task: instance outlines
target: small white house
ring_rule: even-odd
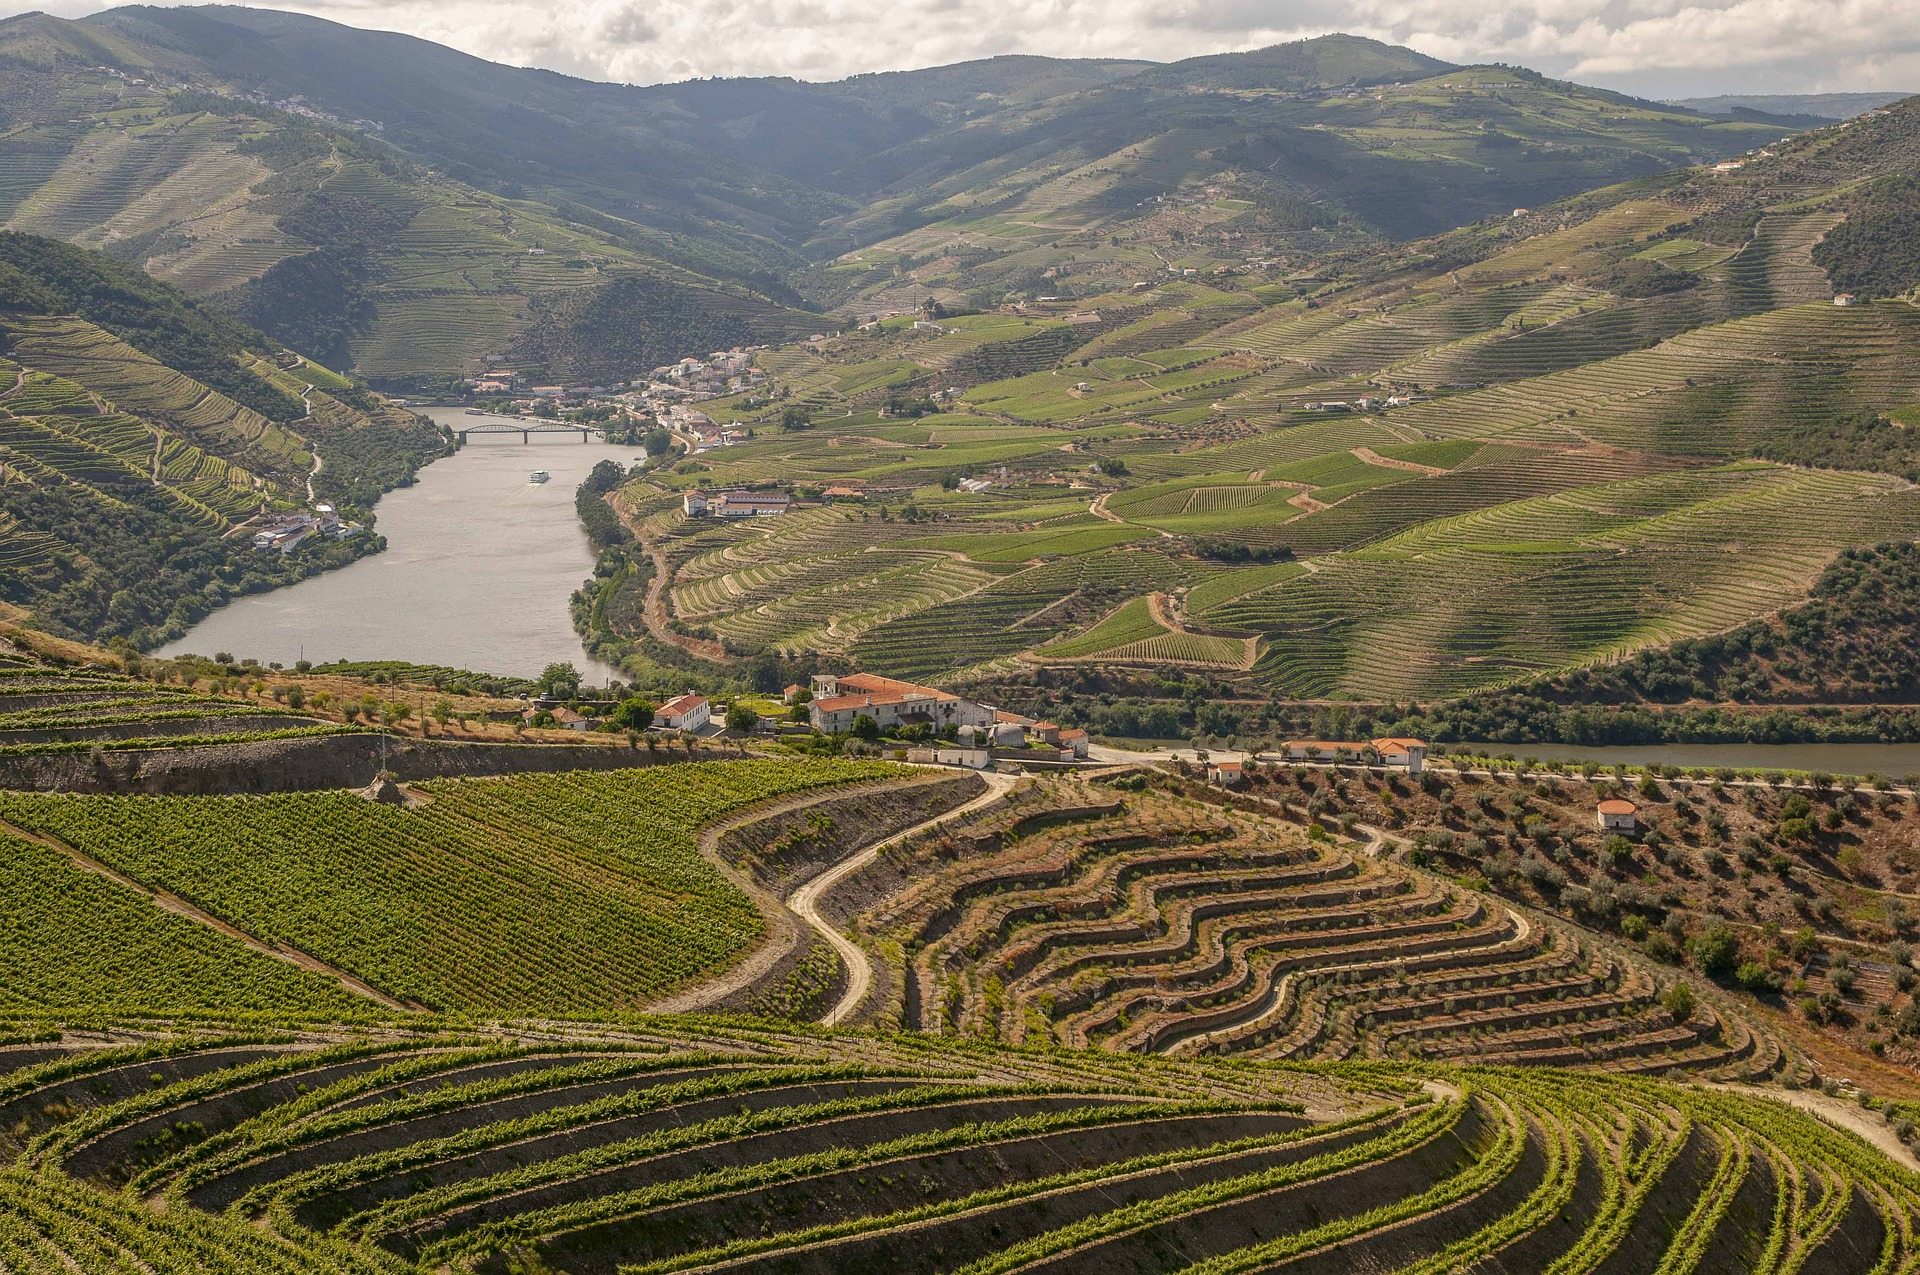
[[[1243,781],[1243,764],[1238,761],[1217,761],[1209,764],[1207,770],[1207,779],[1210,784],[1222,787],[1238,787]]]
[[[1057,742],[1063,753],[1070,752],[1075,759],[1086,759],[1089,754],[1090,742],[1088,734],[1084,729],[1073,728],[1059,731]]]
[[[1633,833],[1637,828],[1637,806],[1631,801],[1616,798],[1602,801],[1596,807],[1596,819],[1598,827],[1604,832]]]
[[[705,728],[711,721],[711,706],[706,697],[689,693],[670,700],[656,709],[654,725],[670,730],[697,731]]]

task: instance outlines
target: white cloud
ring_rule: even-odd
[[[1653,95],[1920,88],[1920,30],[1912,0],[1296,0],[824,0],[597,0],[534,7],[515,0],[293,0],[277,5],[360,26],[404,31],[495,60],[608,80],[649,83],[701,76],[779,75],[825,80],[863,71],[927,66],[1002,53],[1167,59],[1267,44],[1339,30],[1406,44],[1451,61],[1514,61],[1554,74]],[[0,14],[37,6],[70,16],[101,7],[86,0],[54,0],[33,6],[0,0]]]

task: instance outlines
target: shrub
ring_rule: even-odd
[[[1739,943],[1732,930],[1723,924],[1715,923],[1691,940],[1688,945],[1689,952],[1698,968],[1710,977],[1723,978],[1735,971],[1739,956]]]

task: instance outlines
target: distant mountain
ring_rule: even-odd
[[[73,22],[36,14],[0,22],[1,218],[7,226],[99,247],[226,306],[301,351],[391,385],[420,385],[505,358],[540,376],[591,368],[612,376],[715,344],[783,339],[818,328],[810,309],[871,285],[864,273],[826,270],[839,256],[933,225],[968,238],[991,209],[1043,204],[1049,224],[1103,226],[1197,183],[1229,181],[1267,217],[1315,226],[1326,241],[1413,237],[1612,182],[1737,153],[1786,131],[1774,125],[1719,121],[1506,68],[1458,68],[1410,50],[1343,35],[1171,63],[1009,57],[818,84],[766,77],[631,88],[490,63],[425,41],[260,8],[131,7]],[[641,316],[614,344],[596,345],[593,314]],[[1089,179],[1054,192],[1048,184],[1075,172]]]
[[[1809,119],[1822,122],[1834,122],[1855,117],[1867,111],[1886,107],[1911,95],[1898,92],[1856,92],[1819,94],[1731,95],[1670,100],[1669,104],[1713,116],[1736,117],[1744,113],[1791,119]]]
[[[319,537],[289,554],[254,550],[247,529],[261,519],[298,510],[313,496],[362,516],[381,490],[410,480],[416,466],[445,447],[437,429],[248,327],[121,262],[58,241],[0,232],[0,564],[0,600],[28,607],[40,626],[74,636],[132,638],[142,646],[178,633],[227,598],[285,582],[352,559],[372,546],[371,536],[335,541]]]
[[[1336,34],[1251,51],[1194,57],[1144,71],[1139,77],[1142,82],[1198,88],[1293,92],[1424,79],[1460,68],[1412,50],[1356,36]]]
[[[530,331],[563,295],[589,294],[638,278],[683,292],[708,321],[686,332],[653,324],[649,341],[626,343],[649,366],[698,348],[804,334],[817,320],[769,297],[763,289],[791,298],[770,272],[749,283],[763,257],[758,249],[733,252],[724,241],[734,223],[716,217],[701,240],[611,216],[575,202],[564,189],[539,200],[525,194],[535,170],[502,155],[489,193],[395,149],[374,123],[352,124],[305,97],[299,39],[243,38],[261,72],[234,81],[208,75],[188,51],[210,36],[204,14],[171,11],[168,25],[115,29],[33,15],[0,23],[1,224],[105,250],[197,295],[211,297],[283,342],[329,365],[352,368],[379,382],[410,385],[471,371],[487,357],[523,355]],[[394,71],[395,82],[429,78],[403,73],[409,58],[431,67],[453,58],[486,70],[491,65],[421,42],[373,37],[361,60]],[[522,357],[528,372],[546,375],[537,358]]]

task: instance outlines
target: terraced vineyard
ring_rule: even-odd
[[[0,581],[0,601],[30,607],[40,625],[82,638],[118,637],[149,645],[177,633],[232,596],[301,578],[374,549],[372,537],[311,536],[293,553],[256,552],[248,525],[327,499],[365,521],[367,506],[446,445],[434,426],[117,262],[41,238],[0,234],[0,503],[0,558],[16,565]]]
[[[1254,1269],[1908,1271],[1919,1261],[1920,1178],[1856,1137],[1780,1102],[1737,1092],[1564,1071],[1370,1064],[1292,1070],[1069,1053],[1019,1053],[922,1038],[820,1035],[696,1019],[593,1026],[293,1030],[275,1033],[221,1023],[49,1035],[0,1051],[0,1102],[13,1164],[0,1175],[0,1247],[11,1270],[370,1272],[528,1268],[550,1271],[1237,1271]]]
[[[1222,1055],[1275,1059],[1389,1058],[1594,1067],[1615,1073],[1658,1074],[1682,1071],[1739,1080],[1806,1074],[1808,1064],[1771,1032],[1718,1000],[1677,1018],[1661,1002],[1676,976],[1591,937],[1437,878],[1408,872],[1347,845],[1315,839],[1250,802],[1222,809],[1151,792],[1117,802],[1096,787],[1052,780],[1012,807],[943,836],[924,838],[889,873],[899,886],[854,919],[877,950],[905,952],[892,1005],[879,1011],[912,1027],[996,1039],[1192,1057]]]
[[[93,670],[62,669],[44,666],[25,654],[12,653],[0,638],[0,758],[52,754],[77,754],[329,735],[357,729],[323,721],[299,712]]]
[[[147,886],[184,897],[250,934],[285,942],[396,1001],[442,1009],[559,1013],[630,1009],[733,961],[761,936],[764,922],[752,902],[695,851],[696,827],[742,806],[806,789],[887,778],[891,770],[867,762],[718,762],[627,771],[428,782],[416,808],[379,805],[340,791],[231,798],[75,797],[0,792],[0,821],[83,854]]]
[[[841,263],[852,274],[910,262],[930,292],[1043,260],[1062,295],[942,318],[934,331],[897,312],[833,337],[761,355],[776,392],[707,405],[757,430],[743,445],[702,453],[636,487],[635,504],[656,512],[690,483],[859,487],[865,503],[792,515],[780,529],[685,529],[660,512],[677,622],[725,641],[729,655],[827,653],[906,676],[986,687],[1040,681],[1133,688],[1148,669],[1231,688],[1236,699],[1444,699],[1732,627],[1796,600],[1841,549],[1920,536],[1919,454],[1891,427],[1920,397],[1920,311],[1900,295],[1836,299],[1821,244],[1853,214],[1860,181],[1893,180],[1920,161],[1920,108],[1909,106],[1772,144],[1736,172],[1681,171],[1462,228],[1402,252],[1250,256],[1243,190],[1228,183],[1182,188],[1124,225],[1107,226],[1068,192],[1104,190],[1113,174],[1099,165],[1047,173],[1017,195],[1061,224],[984,213],[978,242],[953,243],[950,222],[913,229]],[[777,430],[787,394],[803,399],[816,424],[807,431]],[[1011,358],[1047,340],[1063,346],[1045,367]],[[1455,106],[1490,87],[1469,76],[1448,97]],[[907,551],[942,553],[946,563],[892,566]],[[1762,457],[1800,469],[1753,468]],[[1128,572],[1157,559],[1174,569]]]

